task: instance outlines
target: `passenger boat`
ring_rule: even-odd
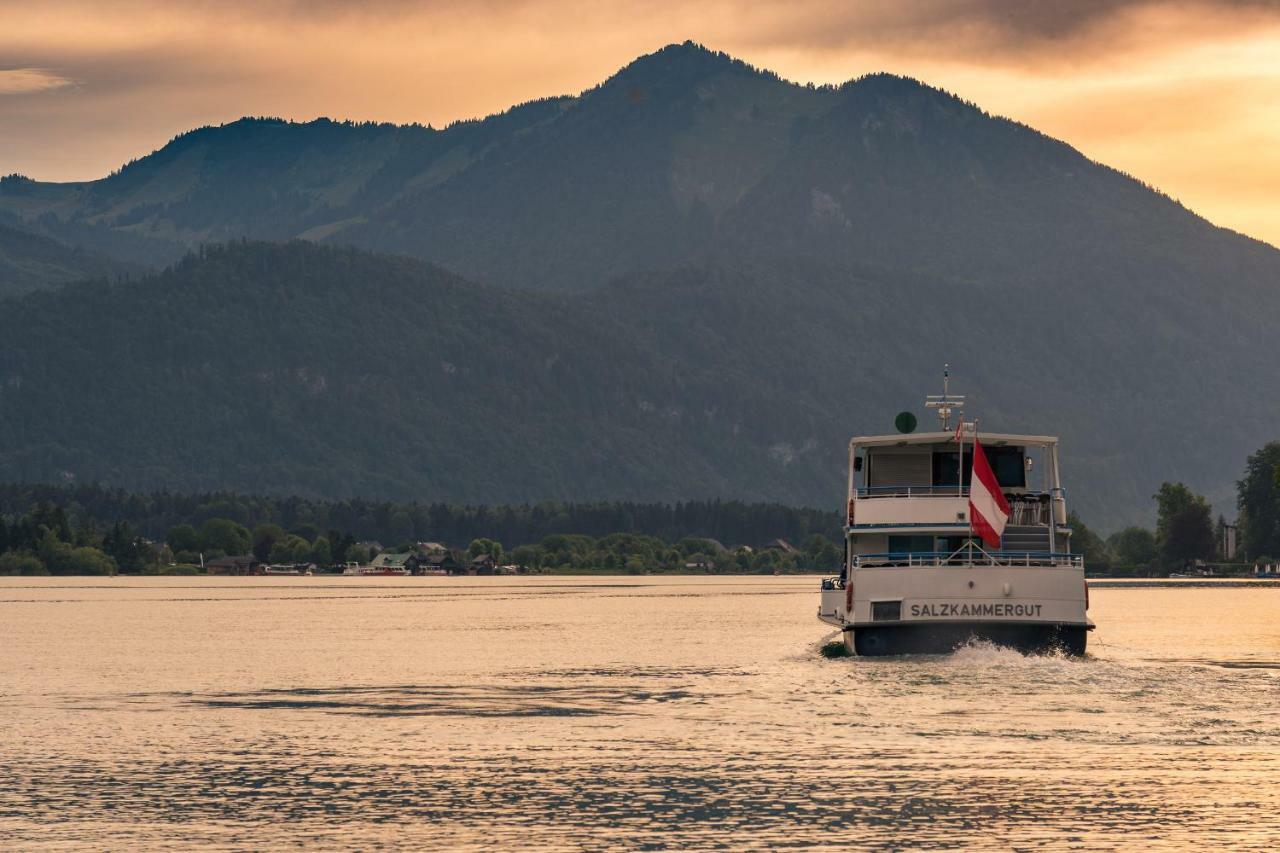
[[[341,574],[345,576],[359,576],[363,577],[376,576],[407,576],[411,574],[408,568],[400,567],[363,566],[357,563],[346,563]]]
[[[927,397],[926,406],[938,410],[943,431],[915,433],[915,416],[907,411],[897,417],[898,434],[855,437],[850,442],[844,565],[840,576],[823,580],[818,619],[842,630],[848,652],[867,656],[912,653],[946,653],[975,638],[1032,652],[1059,649],[1070,654],[1083,655],[1093,623],[1087,618],[1088,593],[1082,556],[1071,553],[1065,494],[1060,482],[1057,437],[977,432],[977,423],[950,427],[949,417],[963,408],[963,396],[950,395],[944,378],[944,394]]]

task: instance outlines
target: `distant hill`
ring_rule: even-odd
[[[320,240],[357,225],[401,195],[425,191],[472,163],[499,142],[558,111],[560,101],[552,100],[525,105],[481,122],[462,122],[442,132],[423,127],[317,120],[303,125],[271,118],[244,119],[219,127],[203,127],[181,135],[159,150],[130,163],[103,180],[68,184],[43,183],[15,176],[0,181],[0,214],[21,219],[63,241],[107,251],[124,260],[153,265],[169,264],[201,244],[245,237],[276,240],[297,237]]]
[[[46,236],[0,223],[0,297],[87,278],[139,274],[145,271],[145,267],[112,259],[90,251],[73,248]]]
[[[59,240],[139,263],[166,265],[202,243],[247,237],[274,240],[301,237],[420,257],[478,281],[531,289],[588,290],[618,276],[685,263],[787,262],[795,257],[886,266],[980,281],[998,277],[1051,287],[1131,290],[1135,281],[1193,290],[1224,275],[1239,283],[1276,280],[1278,264],[1273,248],[1212,226],[1176,202],[1046,136],[910,79],[876,74],[836,87],[803,87],[687,42],[641,58],[582,95],[534,101],[481,121],[460,122],[442,130],[413,126],[248,119],[189,132],[102,180],[77,184],[0,181],[0,212],[19,217]]]
[[[961,383],[986,428],[1062,433],[1065,470],[1077,510],[1103,530],[1147,516],[1152,492],[1164,478],[1183,479],[1224,501],[1246,453],[1274,435],[1280,403],[1252,391],[1274,381],[1274,358],[1249,343],[1279,318],[1275,299],[1251,315],[1222,297],[1189,318],[1180,299],[1137,305],[1119,299],[1110,318],[1080,319],[1093,309],[1069,293],[1020,296],[1016,286],[973,288],[952,279],[814,264],[735,271],[694,266],[650,273],[577,295],[544,294],[486,287],[417,261],[296,243],[213,246],[160,275],[136,281],[38,292],[0,306],[0,480],[104,482],[133,488],[238,489],[252,492],[494,503],[539,500],[746,498],[825,507],[840,503],[848,435],[889,430],[892,416],[935,389],[943,356],[963,366]],[[1226,326],[1235,333],[1219,336],[1199,331]]]
[[[209,250],[157,277],[90,295],[84,286],[4,305],[0,395],[0,478],[90,478],[128,485],[495,502],[540,498],[669,500],[720,496],[826,505],[840,495],[844,443],[852,432],[884,430],[891,415],[934,389],[941,364],[950,360],[987,425],[1062,433],[1071,483],[1089,522],[1104,530],[1145,517],[1161,480],[1184,479],[1230,513],[1232,485],[1246,454],[1276,435],[1274,334],[1280,326],[1280,251],[1213,225],[1167,197],[1049,137],[910,79],[878,74],[837,87],[802,87],[695,45],[683,43],[640,58],[594,89],[444,128],[252,119],[193,131],[97,182],[51,185],[13,177],[0,181],[0,219],[25,233],[131,264],[165,265],[206,242],[300,238],[426,260],[253,243]]]

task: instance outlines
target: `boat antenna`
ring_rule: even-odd
[[[950,395],[949,390],[949,362],[944,367],[944,389],[942,395],[927,395],[925,404],[927,408],[937,409],[944,433],[950,430],[949,420],[954,411],[963,409],[965,399],[964,395]]]

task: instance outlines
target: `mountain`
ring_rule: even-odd
[[[892,415],[934,390],[943,357],[965,366],[962,385],[986,428],[1061,433],[1064,465],[1076,508],[1106,530],[1149,515],[1149,496],[1163,479],[1182,479],[1223,499],[1246,453],[1274,435],[1278,403],[1247,391],[1273,382],[1274,359],[1246,341],[1277,318],[1275,304],[1249,324],[1225,302],[1202,307],[1206,327],[1230,321],[1245,339],[1187,329],[1180,306],[1118,304],[1116,316],[1090,327],[1066,311],[1072,300],[1016,300],[989,288],[977,313],[972,289],[955,280],[815,263],[784,269],[758,265],[739,270],[691,266],[633,276],[591,291],[566,295],[480,285],[419,261],[299,242],[211,246],[163,273],[134,281],[77,285],[9,300],[0,316],[0,480],[105,482],[132,488],[236,489],[253,492],[486,502],[598,498],[664,500],[737,496],[826,507],[840,502],[848,435],[888,430]],[[948,325],[946,337],[921,334],[924,320]]]
[[[247,118],[218,127],[204,127],[183,134],[156,152],[134,161],[102,180],[67,184],[44,183],[13,175],[0,181],[0,213],[22,221],[30,228],[70,243],[109,252],[126,261],[163,267],[202,244],[246,237],[277,240],[298,237],[318,240],[360,223],[400,195],[428,191],[499,143],[558,112],[561,102],[553,99],[520,106],[484,121],[460,122],[441,132],[425,127],[319,120],[302,124],[267,118]]]
[[[825,505],[839,499],[847,436],[878,431],[935,386],[942,362],[951,362],[986,426],[1059,434],[1076,505],[1103,531],[1149,517],[1152,495],[1164,479],[1185,480],[1230,513],[1233,483],[1246,454],[1275,436],[1274,361],[1267,345],[1280,325],[1280,251],[1207,222],[1169,198],[1055,140],[911,79],[875,74],[838,87],[800,87],[726,56],[684,43],[640,58],[594,89],[444,128],[254,119],[193,131],[100,181],[62,185],[11,178],[0,181],[0,217],[26,231],[128,262],[161,266],[210,241],[297,238],[404,257],[254,243],[207,249],[144,281],[37,294],[4,305],[0,328],[0,479],[97,479],[134,487],[214,488],[460,500],[734,497]]]
[[[145,267],[111,259],[93,252],[68,246],[49,237],[7,225],[0,220],[0,297],[87,278],[116,276],[142,273]]]
[[[660,321],[668,287],[618,294],[652,313],[641,325],[618,301],[510,292],[472,283],[420,262],[293,242],[285,245],[247,243],[209,248],[160,275],[132,283],[84,285],[34,294],[7,304],[0,321],[0,478],[15,480],[75,479],[133,485],[243,488],[250,491],[377,495],[402,498],[437,494],[461,501],[521,500],[555,496],[653,495],[669,499],[737,493],[771,494],[796,502],[814,494],[814,481],[830,483],[839,477],[805,459],[782,481],[759,463],[779,453],[771,428],[799,415],[818,418],[818,401],[794,394],[785,412],[771,398],[783,390],[756,377],[685,364],[677,352],[661,352],[644,328]],[[680,289],[703,279],[673,282]]]
[[[769,263],[804,257],[875,264],[976,280],[1011,278],[1048,287],[1095,287],[1109,293],[1136,277],[1193,289],[1225,272],[1235,278],[1275,280],[1276,262],[1272,248],[1213,226],[1176,202],[1048,137],[913,80],[881,74],[833,87],[800,86],[687,42],[641,58],[582,95],[534,101],[481,121],[460,122],[441,130],[412,126],[250,119],[192,131],[102,180],[77,184],[0,181],[0,211],[38,225],[51,237],[135,262],[164,266],[201,244],[239,238],[321,240],[419,257],[474,279],[512,287],[565,290],[594,288],[614,277],[684,263],[734,264],[746,256]]]

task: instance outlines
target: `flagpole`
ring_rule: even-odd
[[[967,514],[969,519],[969,535],[967,538],[968,547],[969,563],[972,564],[973,560],[972,552],[973,548],[973,523],[972,512],[973,506],[971,498]],[[973,425],[975,452],[978,439],[978,419],[974,418]],[[963,445],[962,443],[961,458],[961,466],[963,469]],[[963,477],[961,472],[961,488],[963,488]],[[971,495],[972,493],[972,474],[971,476]]]

